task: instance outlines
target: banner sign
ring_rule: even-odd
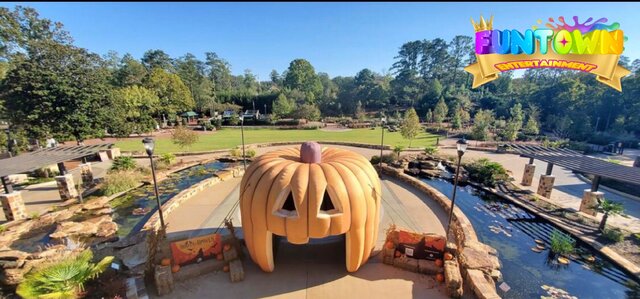
[[[534,26],[523,33],[517,30],[493,30],[493,16],[487,23],[482,16],[478,24],[471,18],[475,31],[475,51],[477,62],[468,66],[463,69],[474,76],[472,89],[497,79],[500,72],[521,69],[550,68],[556,68],[581,71],[595,74],[597,80],[621,92],[621,78],[630,74],[630,71],[618,65],[618,60],[624,49],[625,36],[618,23],[605,24],[608,20],[604,18],[599,19],[592,23],[593,19],[589,18],[582,25],[578,20],[578,16],[573,16],[574,26],[568,25],[563,17],[558,18],[559,23],[554,23],[554,19],[550,17],[545,29]],[[538,25],[543,22],[538,19]]]
[[[211,258],[215,258],[217,254],[222,252],[221,234],[212,234],[203,236],[175,242],[171,242],[171,250],[174,263],[181,266]]]

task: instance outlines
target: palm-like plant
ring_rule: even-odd
[[[129,156],[119,156],[114,159],[111,167],[110,170],[114,171],[131,170],[135,169],[137,165],[136,161],[131,157]]]
[[[404,150],[404,146],[398,145],[397,145],[393,148],[393,152],[397,155],[398,160],[400,159],[400,155],[403,150]]]
[[[612,201],[605,199],[603,199],[597,207],[598,212],[602,212],[604,214],[601,221],[599,226],[599,230],[604,232],[607,220],[610,215],[618,215],[623,213],[624,209],[623,205],[620,203]]]
[[[114,257],[110,256],[104,258],[97,264],[92,263],[93,255],[91,250],[87,249],[75,257],[65,259],[55,263],[46,266],[30,273],[25,276],[25,280],[18,286],[16,293],[23,298],[30,299],[32,298],[47,299],[78,298],[80,293],[84,290],[84,286],[85,282],[96,277],[106,269],[111,263]]]

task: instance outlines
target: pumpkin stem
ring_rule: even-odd
[[[301,144],[300,153],[300,158],[301,162],[306,163],[321,163],[321,156],[322,152],[320,144],[316,142],[305,142]]]

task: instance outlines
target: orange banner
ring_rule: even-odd
[[[216,255],[222,252],[221,234],[212,234],[171,243],[171,248],[174,264],[177,264],[181,266],[210,258],[215,258]]]

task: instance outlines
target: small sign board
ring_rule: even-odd
[[[182,266],[189,264],[198,262],[207,259],[214,258],[222,252],[221,234],[211,234],[199,237],[173,242],[171,244],[171,251],[174,264]]]
[[[499,285],[499,287],[502,291],[507,292],[510,290],[510,286],[505,282],[503,282],[503,283]]]
[[[418,259],[430,259],[428,260],[442,259],[446,243],[446,239],[442,236],[431,234],[424,234],[400,230],[398,233],[398,244],[399,242],[398,250],[405,255]]]

